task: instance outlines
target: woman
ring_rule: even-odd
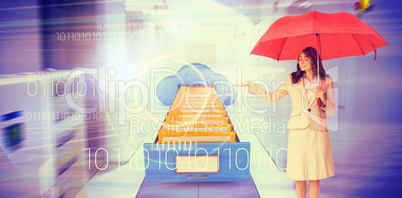
[[[309,197],[318,197],[320,188],[320,179],[331,177],[335,175],[332,153],[328,131],[327,121],[325,113],[332,116],[335,112],[334,86],[331,77],[327,77],[320,58],[319,63],[319,70],[320,88],[317,88],[318,83],[317,70],[317,51],[311,47],[307,47],[301,53],[298,59],[297,70],[288,76],[285,82],[273,93],[269,93],[259,86],[249,81],[243,82],[241,86],[248,86],[248,90],[271,104],[281,99],[289,93],[292,101],[292,111],[289,117],[288,127],[289,133],[286,175],[291,179],[296,181],[296,190],[298,198],[306,197],[306,182],[309,181]],[[317,98],[321,99],[321,107],[317,103]]]

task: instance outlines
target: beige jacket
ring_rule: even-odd
[[[265,91],[263,88],[256,84],[252,84],[247,90],[271,104],[276,102],[281,99],[285,96],[289,94],[291,98],[292,102],[292,109],[287,127],[289,129],[302,129],[307,128],[310,124],[314,129],[328,131],[327,121],[325,112],[329,115],[333,115],[335,112],[336,106],[335,104],[333,84],[331,77],[326,77],[325,82],[321,79],[320,85],[322,89],[327,90],[325,94],[327,100],[326,107],[322,106],[319,108],[317,104],[317,97],[314,95],[309,103],[308,101],[307,94],[303,86],[302,78],[297,84],[293,84],[291,75],[289,74],[285,82],[276,90],[272,93]],[[318,111],[322,111],[321,114],[322,118],[320,118],[320,112]]]

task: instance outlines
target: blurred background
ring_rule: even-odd
[[[390,44],[377,50],[376,61],[372,52],[363,56],[342,58],[324,61],[324,67],[334,81],[337,107],[336,113],[328,119],[336,176],[321,181],[321,197],[399,197],[402,180],[402,149],[400,143],[402,139],[402,102],[401,58],[402,54],[401,3],[397,1],[367,1],[371,7],[364,9],[354,7],[356,0],[203,0],[195,1],[161,0],[52,0],[23,1],[1,0],[0,8],[0,193],[9,197],[136,197],[169,196],[203,197],[212,194],[219,197],[237,196],[209,186],[176,183],[167,185],[157,184],[145,184],[144,180],[142,143],[154,142],[158,130],[169,108],[158,100],[155,92],[157,84],[165,77],[174,74],[183,66],[190,63],[203,63],[233,83],[251,80],[266,83],[271,93],[292,72],[296,70],[296,61],[278,61],[249,54],[256,43],[274,21],[283,16],[304,14],[313,10],[330,13],[347,12],[354,14],[377,31]],[[237,88],[237,100],[226,108],[240,138],[250,141],[255,150],[251,165],[251,175],[254,180],[250,187],[259,197],[296,197],[293,183],[285,177],[287,137],[286,125],[291,109],[291,101],[288,96],[272,106],[252,96],[243,88]],[[260,165],[261,160],[269,160],[269,168]]]

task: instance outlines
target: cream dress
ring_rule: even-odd
[[[327,178],[335,175],[331,146],[329,137],[326,117],[326,113],[333,116],[336,108],[334,96],[334,88],[328,89],[327,85],[332,83],[332,78],[326,77],[324,82],[320,86],[326,90],[327,105],[322,107],[318,107],[314,93],[317,87],[318,77],[310,82],[307,78],[303,77],[300,82],[295,84],[291,82],[291,75],[289,75],[285,83],[272,93],[268,92],[261,87],[255,84],[249,86],[248,90],[255,95],[263,99],[267,102],[271,104],[276,102],[285,96],[289,94],[292,100],[292,111],[289,117],[288,127],[289,132],[286,175],[293,180],[317,180]],[[322,116],[318,116],[321,111]]]
[[[317,180],[327,178],[335,175],[332,151],[330,141],[328,130],[319,130],[315,129],[310,125],[304,129],[290,129],[289,132],[286,173],[287,177],[293,180]],[[304,81],[304,88],[306,89],[308,98],[311,100],[314,94],[314,91],[317,86],[317,78],[311,82],[306,78],[301,79]],[[313,105],[318,105],[315,101]]]

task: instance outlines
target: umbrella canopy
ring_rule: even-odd
[[[298,16],[289,16],[283,17],[274,22],[256,44],[251,53],[252,54],[264,56],[272,58],[276,60],[296,60],[303,49],[309,46],[316,48],[322,59],[325,60],[342,57],[364,55],[382,46],[389,45],[385,41],[375,30],[352,14],[344,12],[330,14],[313,11],[306,14]]]

